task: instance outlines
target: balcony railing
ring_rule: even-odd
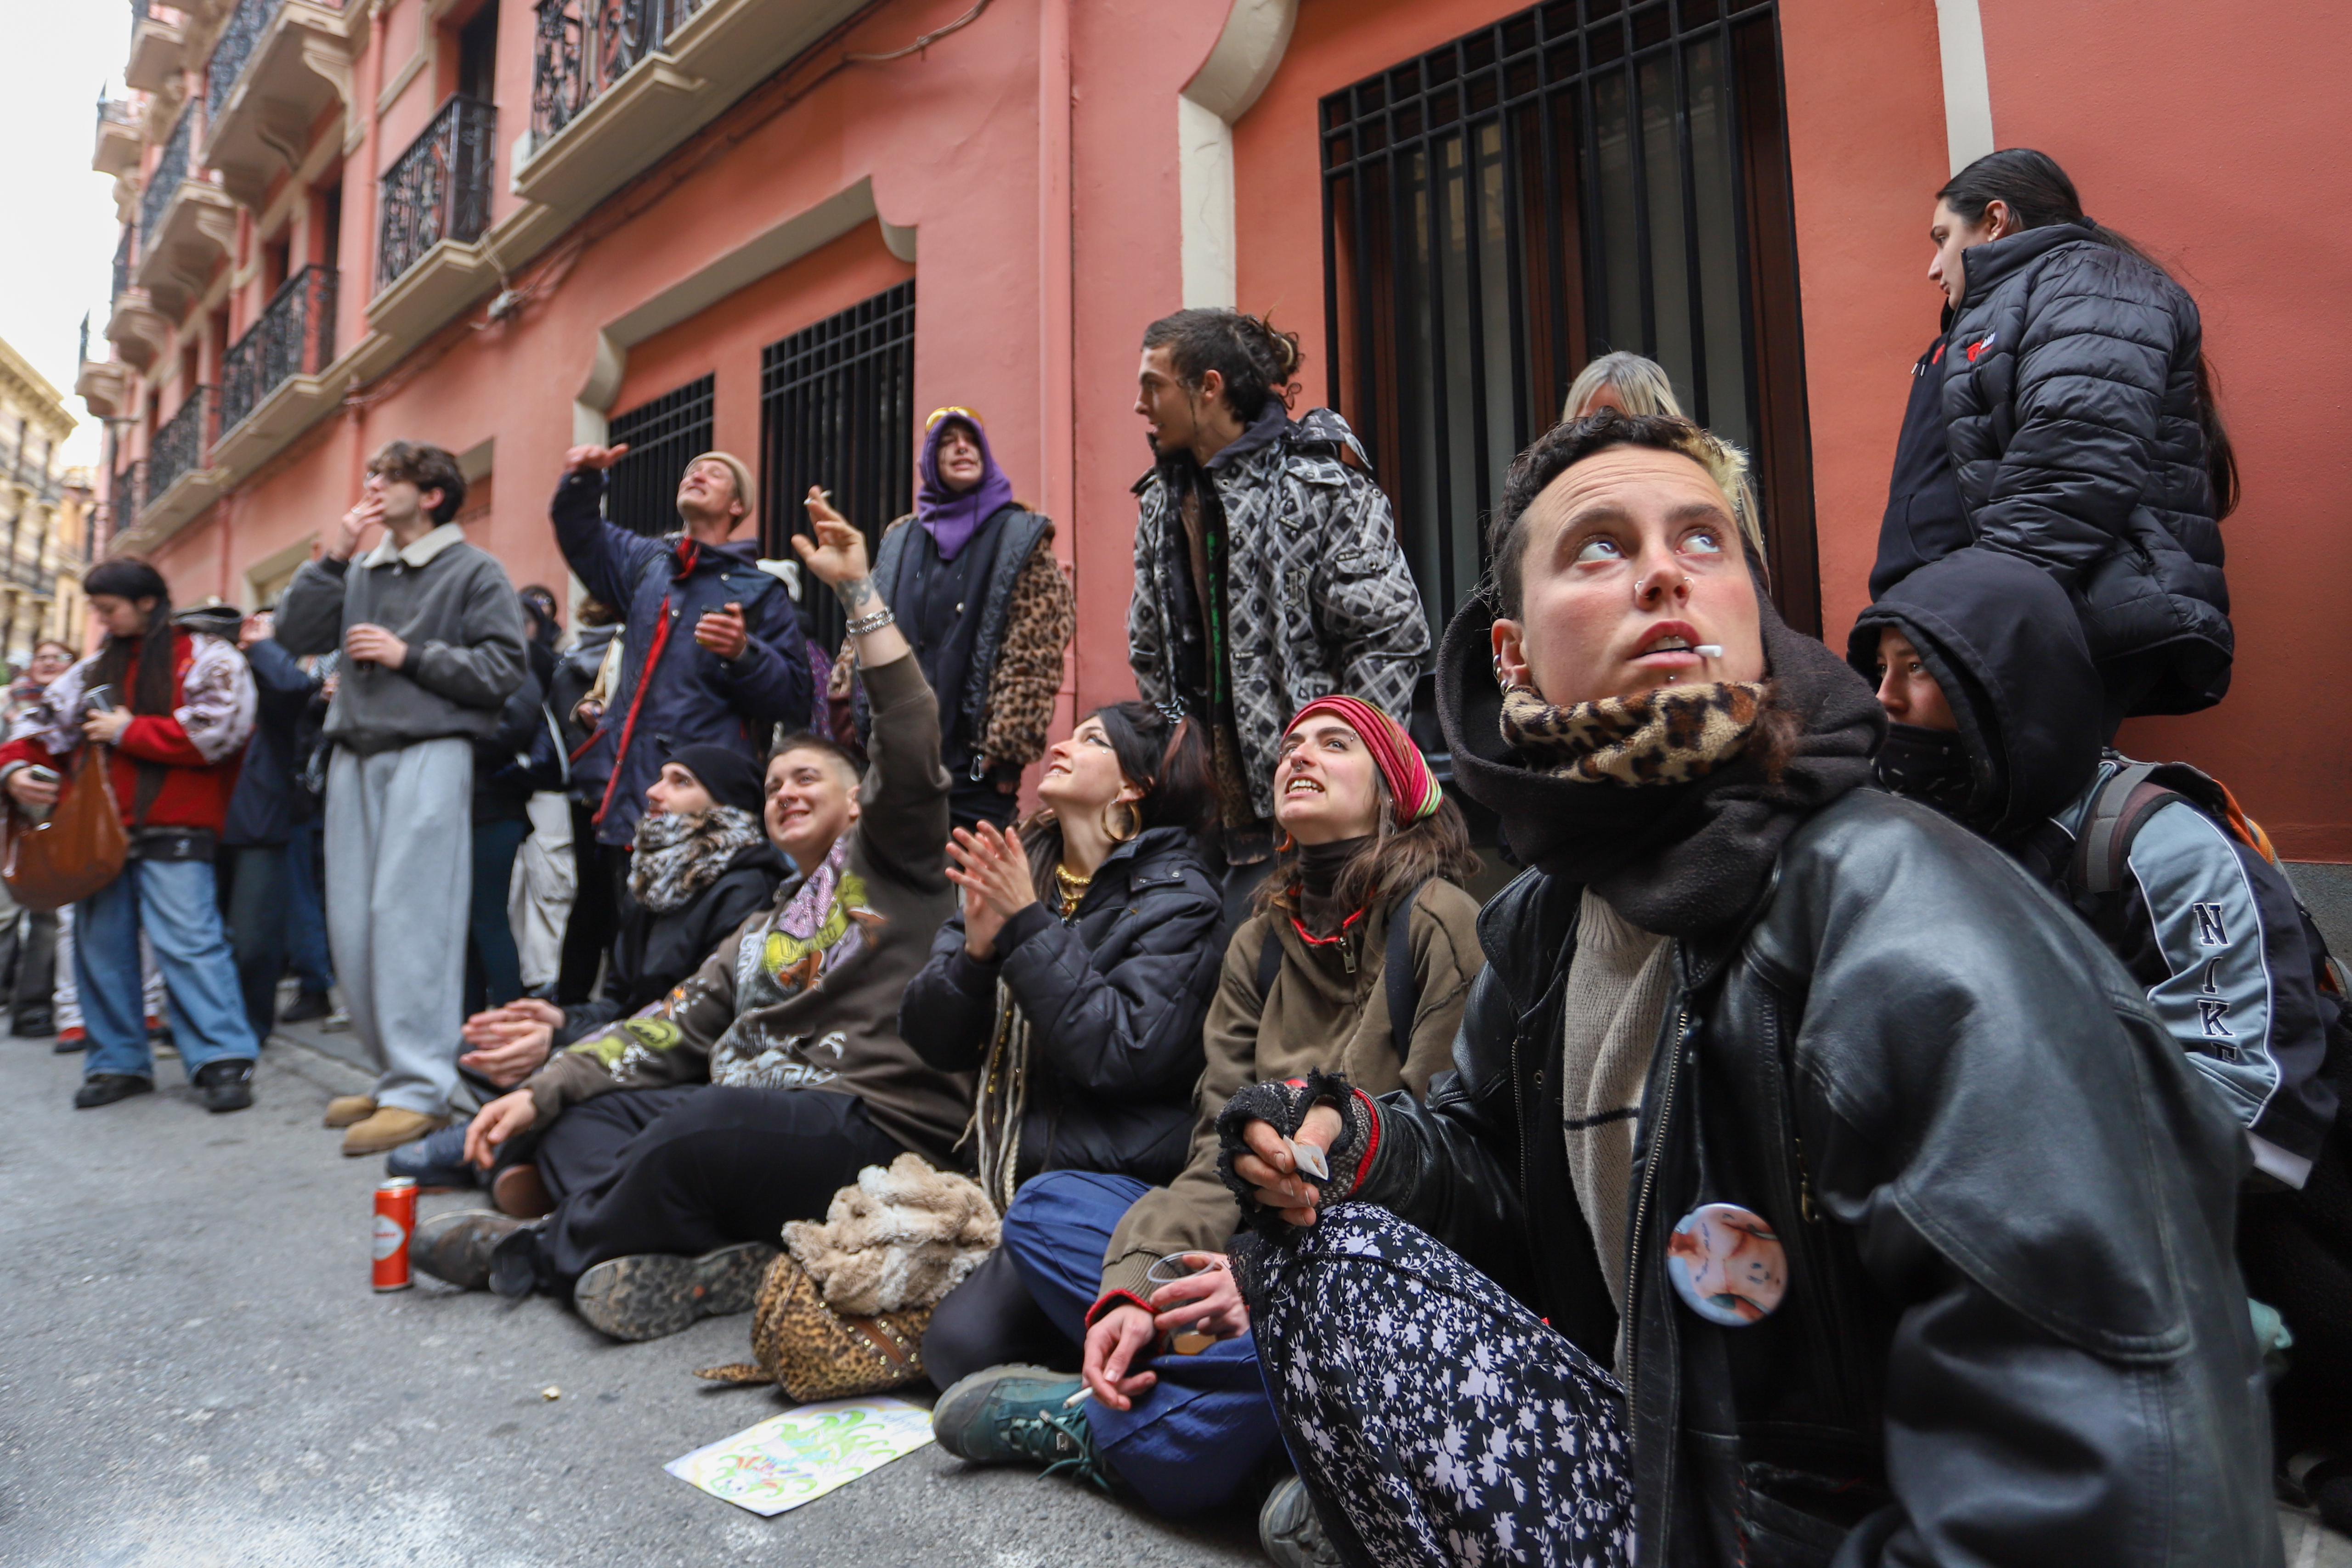
[[[285,0],[241,0],[219,36],[207,68],[206,103],[207,124],[216,120],[222,107],[243,71],[261,34]]]
[[[446,100],[425,131],[396,161],[383,181],[377,276],[378,290],[390,286],[442,240],[472,242],[488,227],[496,110],[488,103],[455,96]]]
[[[227,350],[222,374],[220,429],[225,433],[241,423],[277,388],[294,375],[317,372],[331,361],[337,275],[326,267],[314,265],[300,271],[281,287],[254,325]]]
[[[534,148],[552,137],[643,59],[661,47],[667,38],[699,9],[704,0],[538,0],[532,124]]]
[[[97,100],[97,120],[101,130],[108,123],[135,128],[139,118],[129,101],[109,99],[102,92]]]
[[[136,526],[146,498],[149,465],[145,460],[136,460],[115,472],[110,496],[106,542]],[[93,529],[86,538],[91,553],[100,547]]]
[[[111,300],[119,300],[130,286],[130,277],[132,261],[133,230],[126,225],[121,230],[113,261]]]
[[[141,235],[152,236],[173,193],[187,175],[194,115],[184,110],[159,162],[148,178],[141,204]]]
[[[155,434],[149,456],[150,494],[163,497],[183,476],[202,466],[212,435],[210,415],[215,402],[215,388],[197,386],[175,414]]]

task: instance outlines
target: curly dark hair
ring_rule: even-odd
[[[1276,329],[1268,319],[1223,308],[1187,308],[1156,320],[1146,329],[1141,346],[1147,350],[1166,347],[1178,382],[1187,388],[1198,392],[1207,372],[1214,370],[1222,379],[1224,400],[1244,425],[1257,419],[1270,396],[1279,396],[1286,406],[1303,356],[1298,334]]]
[[[456,517],[467,492],[467,483],[454,455],[437,446],[395,440],[380,449],[368,462],[366,473],[413,484],[421,491],[440,490],[442,498],[429,512],[435,524],[446,523]]]

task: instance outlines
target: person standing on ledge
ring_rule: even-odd
[[[277,640],[291,654],[345,653],[323,736],[331,747],[325,812],[326,904],[331,947],[354,1030],[382,1071],[374,1094],[341,1096],[329,1104],[326,1125],[345,1128],[345,1155],[381,1154],[444,1125],[454,1086],[472,877],[470,813],[475,741],[496,731],[502,706],[526,676],[523,621],[510,580],[494,558],[469,543],[455,519],[467,488],[455,457],[441,448],[395,440],[370,460],[360,502],[345,516],[328,552],[299,570],[279,604]],[[352,570],[352,558],[377,527],[384,533]]]
[[[607,782],[592,815],[604,877],[614,886],[625,882],[628,853],[647,789],[660,775],[663,750],[651,738],[660,734],[673,746],[719,744],[761,766],[777,725],[798,730],[809,721],[815,688],[802,617],[781,580],[760,568],[755,539],[731,540],[736,530],[758,515],[751,471],[740,458],[724,452],[707,452],[687,463],[675,499],[683,532],[650,538],[603,518],[608,472],[630,449],[624,444],[573,446],[549,511],[560,549],[591,596],[624,612],[623,658],[600,724],[574,767]]]
[[[1424,609],[1400,547],[1390,507],[1352,431],[1334,410],[1315,408],[1294,423],[1284,398],[1301,362],[1297,339],[1258,318],[1226,309],[1185,309],[1154,322],[1145,332],[1136,413],[1146,420],[1156,465],[1135,487],[1140,502],[1129,622],[1130,657],[1140,696],[1172,715],[1197,714],[1211,742],[1223,873],[1228,929],[1246,918],[1249,895],[1273,865],[1273,781],[1287,719],[1318,696],[1359,696],[1404,724],[1431,642]]]

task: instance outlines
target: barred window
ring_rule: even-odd
[[[1817,631],[1819,610],[1795,260],[1775,9],[1769,0],[1552,0],[1325,98],[1322,108],[1327,309],[1333,401],[1363,437],[1397,511],[1404,544],[1433,623],[1440,626],[1485,570],[1484,528],[1514,455],[1558,419],[1569,382],[1590,359],[1620,348],[1647,354],[1665,366],[1687,413],[1751,453],[1763,505],[1776,597],[1791,624]]]
[[[689,460],[714,446],[715,375],[708,375],[614,417],[608,424],[608,444],[628,444],[630,451],[613,469],[605,506],[608,519],[649,538],[677,531],[681,527],[676,508],[677,488]]]

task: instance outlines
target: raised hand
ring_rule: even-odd
[[[609,447],[592,444],[576,445],[567,450],[564,468],[567,473],[591,469],[608,470],[627,455],[629,448],[628,444],[623,443]]]
[[[833,507],[822,489],[812,486],[804,503],[815,536],[814,539],[796,534],[792,537],[793,547],[810,571],[844,599],[853,616],[861,612],[848,603],[847,588],[862,582],[868,596],[873,594],[865,536]]]
[[[338,527],[336,541],[327,553],[335,559],[348,560],[357,552],[368,530],[382,524],[383,508],[380,495],[370,491],[344,515]]]

